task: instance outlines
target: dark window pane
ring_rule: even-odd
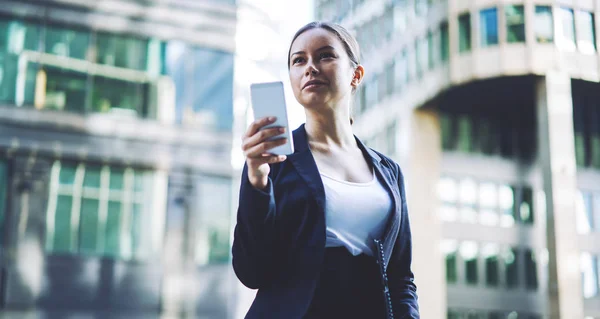
[[[468,14],[463,14],[458,17],[459,21],[459,53],[470,51],[472,46],[471,41],[471,27],[470,14],[466,13]]]
[[[95,166],[89,166],[87,167],[86,167],[84,179],[83,184],[84,187],[89,187],[98,188],[100,187],[101,179],[101,167]]]
[[[467,284],[476,285],[478,281],[477,264],[477,259],[473,259],[469,260],[465,260],[466,280]]]
[[[470,117],[466,115],[461,115],[458,119],[458,124],[457,149],[462,152],[468,153],[473,151],[473,143],[472,139],[474,134],[473,133],[473,128],[472,121]]]
[[[524,187],[522,190],[522,200],[520,206],[520,220],[525,224],[533,224],[534,220],[534,213],[533,208],[534,208],[533,204],[534,200],[533,195],[533,191],[531,187]]]
[[[510,249],[505,252],[503,257],[505,265],[506,275],[506,284],[508,288],[514,288],[518,287],[519,278],[518,273],[518,251],[514,249]]]
[[[457,281],[457,254],[455,253],[451,253],[446,255],[446,279],[448,283],[456,283]]]
[[[460,311],[454,310],[448,310],[447,314],[447,318],[450,319],[463,319],[462,313]]]
[[[110,189],[113,190],[121,190],[123,189],[124,177],[124,169],[118,168],[111,168],[110,177]]]
[[[45,51],[52,54],[62,56],[70,57],[83,60],[87,58],[87,54],[89,46],[90,36],[89,32],[68,29],[60,27],[48,26],[45,33]]]
[[[524,5],[507,5],[505,6],[507,29],[507,42],[512,43],[521,42],[525,42],[525,24]]]
[[[69,165],[63,164],[61,167],[59,177],[59,183],[63,185],[72,185],[74,182],[76,171],[76,166]]]
[[[122,207],[121,202],[109,201],[108,206],[108,211],[106,223],[105,234],[105,244],[104,251],[105,255],[112,257],[120,257],[120,249],[121,223]]]
[[[449,44],[449,29],[448,24],[447,22],[443,22],[440,27],[441,35],[441,60],[444,61],[448,61],[449,57],[449,53],[450,49]]]
[[[499,280],[498,276],[499,272],[498,263],[498,257],[496,256],[488,256],[490,257],[486,257],[485,261],[486,269],[486,285],[494,287],[498,286]]]
[[[143,84],[96,76],[93,81],[92,106],[92,110],[95,112],[105,113],[119,111],[119,114],[133,116],[146,116],[147,112],[144,106],[146,101],[147,85]]]
[[[98,217],[99,205],[99,201],[95,199],[87,199],[83,198],[81,203],[80,226],[79,232],[80,236],[79,245],[79,249],[81,253],[85,253],[94,254],[98,252],[98,227],[99,221]]]
[[[526,287],[531,290],[537,290],[538,286],[537,272],[535,256],[534,252],[529,249],[525,250],[525,267],[526,283]]]
[[[497,8],[491,8],[480,11],[481,35],[481,46],[485,47],[498,44],[498,23]]]
[[[455,149],[455,135],[453,118],[451,114],[445,113],[440,113],[440,121],[442,137],[442,146],[443,150],[451,150]]]
[[[132,209],[131,221],[132,221],[131,235],[132,243],[131,241],[132,248],[131,250],[134,258],[136,258],[143,254],[142,247],[143,247],[142,243],[143,221],[141,206],[140,204],[133,204]]]
[[[17,55],[2,52],[2,48],[0,48],[0,103],[14,104],[16,101],[16,88],[18,69],[18,62],[19,56]],[[0,29],[2,28],[0,25]]]
[[[41,72],[45,73],[46,80],[45,95],[43,100],[35,103],[37,106],[39,104],[48,109],[61,110],[73,112],[84,112],[86,103],[86,91],[88,76],[87,74],[49,66],[45,66]],[[43,85],[43,81],[38,81],[37,85]]]
[[[53,245],[52,252],[71,252],[72,237],[71,230],[71,220],[72,200],[72,196],[60,195],[57,198],[56,210],[54,224]]]
[[[138,70],[146,70],[148,47],[148,40],[145,40],[131,37],[119,36],[112,34],[99,33],[97,36],[98,63],[119,67]]]
[[[0,243],[2,243],[3,234],[4,228],[4,221],[5,211],[7,203],[6,199],[7,197],[8,173],[7,165],[6,162],[0,160]]]

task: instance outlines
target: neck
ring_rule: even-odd
[[[305,127],[309,143],[327,147],[352,148],[356,147],[356,142],[353,133],[350,121],[349,108],[340,106],[336,108],[328,108],[306,109],[306,122]]]

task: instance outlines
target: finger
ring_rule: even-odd
[[[285,132],[285,128],[281,127],[274,127],[276,128],[271,128],[258,131],[257,133],[249,137],[245,138],[242,144],[242,150],[246,150],[268,139],[279,135]]]
[[[265,156],[258,158],[249,158],[249,165],[255,166],[259,166],[266,163],[272,164],[281,162],[286,160],[288,156],[282,155],[267,155],[269,156]]]
[[[268,153],[269,150],[273,148],[278,146],[283,145],[287,142],[287,138],[282,138],[271,141],[266,141],[256,145],[250,148],[246,151],[246,157],[257,158],[262,157],[263,152],[264,153]]]
[[[255,121],[251,124],[250,125],[246,133],[247,138],[248,137],[252,136],[258,132],[260,128],[261,128],[266,125],[270,124],[276,121],[276,117],[265,117]]]

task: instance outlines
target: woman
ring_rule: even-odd
[[[313,22],[301,28],[293,38],[288,55],[289,74],[295,98],[305,107],[306,123],[293,132],[295,153],[287,157],[267,154],[271,148],[283,144],[285,140],[266,140],[282,133],[282,128],[260,129],[274,121],[268,118],[260,119],[251,124],[242,141],[246,159],[240,190],[240,200],[233,244],[233,266],[237,276],[245,286],[259,290],[246,318],[419,318],[416,290],[411,269],[411,237],[404,190],[403,176],[398,165],[385,156],[364,146],[352,133],[351,101],[364,75],[364,68],[359,64],[358,42],[342,27],[335,24]]]

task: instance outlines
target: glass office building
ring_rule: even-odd
[[[233,117],[234,43],[237,10],[235,1],[76,1],[33,1],[6,0],[0,6],[0,256],[2,270],[0,312],[13,313],[20,319],[28,310],[42,316],[91,315],[119,316],[121,312],[145,318],[168,314],[226,318],[231,315],[228,306],[236,296],[229,263],[231,220],[234,204],[231,159]]]
[[[538,3],[472,2],[425,0],[316,0],[317,19],[341,23],[353,31],[361,46],[366,75],[354,101],[355,132],[372,147],[392,156],[400,163],[407,178],[407,198],[413,231],[415,272],[423,318],[489,319],[494,318],[600,318],[600,161],[600,72],[597,31],[598,8],[591,3],[543,2]]]

